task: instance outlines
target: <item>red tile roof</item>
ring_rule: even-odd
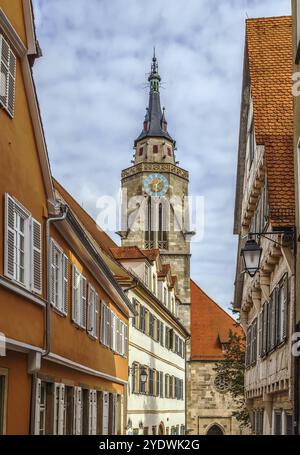
[[[119,260],[124,259],[140,259],[147,260],[146,256],[138,247],[134,246],[129,246],[127,247],[115,247],[110,249],[114,257]]]
[[[243,334],[242,330],[233,318],[217,304],[191,279],[191,360],[198,360],[207,361],[222,360],[224,357],[222,349],[222,343],[228,342],[230,329],[234,333]]]
[[[293,111],[292,78],[293,48],[292,43],[292,17],[270,17],[272,18],[250,19],[246,20],[246,39],[249,62],[249,67],[254,116],[254,127],[257,145],[265,145],[265,157],[268,186],[268,194],[270,209],[270,218],[273,226],[288,225],[293,225],[295,216],[294,166],[293,157]]]
[[[53,178],[54,187],[58,192],[74,213],[75,213],[94,239],[98,244],[102,250],[111,255],[110,248],[117,247],[116,243],[107,235],[95,221],[78,203],[67,191],[60,183]]]

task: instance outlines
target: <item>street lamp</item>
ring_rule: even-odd
[[[145,384],[147,381],[148,376],[146,371],[145,368],[141,367],[140,374],[140,379],[143,384]]]
[[[244,268],[246,272],[251,276],[249,277],[254,277],[257,272],[259,271],[260,267],[260,263],[262,252],[262,248],[256,243],[255,239],[248,239],[245,245],[241,250],[241,255],[243,259],[244,263]]]

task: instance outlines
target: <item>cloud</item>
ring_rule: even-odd
[[[236,240],[232,234],[236,166],[245,18],[289,14],[291,1],[229,0],[222,2],[215,0],[175,0],[171,2],[131,0],[75,0],[52,0],[48,2],[34,0],[37,32],[44,56],[35,63],[34,70],[53,174],[93,216],[97,216],[96,201],[102,194],[115,195],[119,189],[121,170],[131,165],[133,141],[141,131],[147,99],[146,74],[149,70],[153,44],[157,49],[160,73],[165,83],[161,98],[165,106],[170,132],[178,144],[177,158],[181,166],[190,171],[190,194],[205,196],[205,233],[203,242],[192,244],[192,274],[202,288],[227,310],[232,299],[236,254]]]

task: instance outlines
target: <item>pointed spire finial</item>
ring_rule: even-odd
[[[148,80],[150,84],[150,92],[159,92],[159,87],[161,79],[159,74],[158,73],[158,65],[155,50],[155,46],[153,49],[153,54],[151,68],[151,72],[149,76]]]

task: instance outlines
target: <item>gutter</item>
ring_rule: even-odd
[[[53,222],[62,221],[66,219],[69,209],[67,205],[61,206],[62,210],[62,214],[58,216],[49,217],[46,221],[46,285],[47,289],[46,290],[47,294],[46,301],[46,344],[44,354],[43,352],[42,357],[48,356],[51,350],[51,308],[50,289],[51,285],[50,280],[50,261],[49,263],[50,255],[50,224]]]

